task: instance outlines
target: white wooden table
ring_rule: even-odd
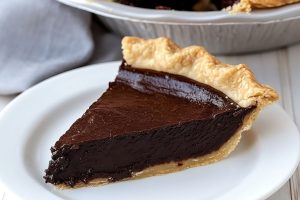
[[[300,63],[300,44],[298,44],[290,47],[277,50],[252,54],[236,56],[220,56],[219,58],[223,61],[233,64],[246,63],[251,67],[259,80],[272,86],[280,93],[281,97],[280,103],[286,111],[296,123],[299,128],[300,126]],[[298,169],[291,179],[281,189],[267,200],[300,200],[300,167]],[[10,101],[15,97],[0,97],[0,110]],[[13,199],[0,188],[0,200],[11,200]]]

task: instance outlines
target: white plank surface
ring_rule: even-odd
[[[300,84],[300,45],[296,45],[294,46],[289,48],[287,52],[287,56],[289,65],[290,77],[291,90],[292,94],[293,116],[299,130],[300,124],[300,88],[299,90]],[[300,200],[300,167],[298,167],[298,169],[294,175],[291,180],[291,190],[292,200]]]
[[[4,191],[1,187],[0,189],[0,200],[3,200],[4,196]]]
[[[299,128],[300,126],[300,89],[299,91],[300,83],[300,44],[289,47],[267,52],[235,56],[218,56],[222,61],[233,64],[243,63],[248,64],[256,75],[257,79],[260,81],[270,85],[276,89],[280,93],[281,97],[280,102],[289,115],[293,118]],[[296,172],[289,182],[288,182],[278,191],[267,200],[300,200],[300,168]],[[0,97],[0,110],[14,97]],[[3,191],[0,187],[0,200],[13,200]]]

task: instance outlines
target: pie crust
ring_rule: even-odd
[[[232,13],[246,12],[250,12],[252,9],[259,8],[271,8],[278,7],[294,3],[299,2],[300,2],[300,0],[242,0],[238,3],[237,3],[232,6],[225,9],[226,10]]]

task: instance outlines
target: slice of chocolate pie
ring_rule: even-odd
[[[46,171],[45,180],[60,187],[77,187],[89,185],[102,184],[123,180],[140,178],[173,172],[218,161],[229,155],[235,148],[240,140],[242,132],[248,130],[261,109],[279,98],[276,92],[268,86],[260,84],[256,81],[253,75],[245,65],[233,65],[223,64],[201,47],[193,46],[181,49],[169,39],[163,38],[148,40],[132,37],[125,37],[122,42],[124,60],[115,81],[110,83],[106,92],[95,102],[89,108],[51,148],[52,158]]]

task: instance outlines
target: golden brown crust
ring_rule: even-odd
[[[241,13],[245,12],[246,13],[250,13],[252,9],[253,8],[251,3],[250,0],[242,0],[238,3],[235,3],[235,4],[224,9],[225,10],[229,12],[234,14],[237,13]]]
[[[299,2],[300,2],[300,0],[241,0],[239,3],[235,4],[231,7],[226,8],[225,10],[229,11],[232,13],[246,12],[250,12],[252,9],[259,8],[271,8],[278,7],[294,3]]]
[[[268,8],[277,7],[285,5],[294,3],[299,2],[300,2],[300,0],[250,0],[250,2],[253,8]]]
[[[184,76],[194,80],[211,86],[221,91],[242,107],[247,107],[253,105],[260,107],[267,105],[278,99],[277,93],[271,88],[269,86],[258,83],[253,74],[246,65],[242,64],[236,65],[231,65],[222,63],[217,59],[206,51],[203,47],[197,46],[192,46],[185,48],[180,48],[168,38],[161,38],[145,40],[137,37],[125,37],[122,41],[123,54],[124,58],[129,65],[139,68],[155,70]]]

